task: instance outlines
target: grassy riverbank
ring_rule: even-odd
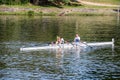
[[[15,6],[11,5],[12,6],[5,5],[0,5],[0,15],[25,15],[34,16],[32,15],[39,16],[89,16],[87,15],[92,16],[94,15],[97,16],[101,15],[99,16],[110,15],[116,15],[116,12],[112,9],[117,9],[114,7],[105,7],[91,6],[83,5],[85,6],[81,5],[83,6],[71,6],[73,7],[69,6],[63,6],[63,8],[58,8],[50,6],[46,7],[37,6],[29,5],[21,5],[23,6],[17,5],[13,5]]]
[[[120,0],[83,0],[86,1],[98,3],[111,4],[116,5],[120,5]]]

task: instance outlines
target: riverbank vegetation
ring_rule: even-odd
[[[85,15],[83,16],[92,15],[90,16],[97,15],[113,15],[117,14],[113,11],[114,7],[108,7],[92,6],[84,5],[76,0],[15,0],[17,1],[11,0],[0,0],[0,15],[27,15],[31,16],[35,15],[42,16],[64,16],[62,15],[69,16],[73,16],[77,15],[75,16]],[[119,1],[115,0],[114,2],[118,2]],[[108,0],[111,1],[112,3],[112,0]],[[94,1],[94,0],[90,0],[92,1]],[[102,1],[105,2],[105,0]],[[89,0],[87,0],[89,1],[91,1]],[[99,1],[101,0],[97,0]]]
[[[30,4],[42,6],[48,6],[49,5],[59,7],[63,5],[67,5],[68,4],[72,1],[74,0],[0,0],[0,4],[13,5],[19,5]]]

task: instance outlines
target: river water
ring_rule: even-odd
[[[82,16],[64,17],[66,16],[60,17],[48,17],[50,16],[45,17],[41,17],[37,16],[33,17],[23,16],[0,16],[0,80],[104,80],[108,79],[112,80],[116,80],[120,79],[120,26],[120,22],[117,18],[116,16]],[[20,49],[22,47],[47,46],[51,41],[55,41],[57,35],[61,36],[66,40],[71,42],[77,32],[81,36],[81,41],[92,42],[96,42],[109,41],[113,38],[115,39],[115,43],[114,50],[112,50],[112,47],[104,47],[98,48],[96,47],[87,49],[86,51],[83,51],[79,49],[71,50],[73,49],[65,50],[60,49],[54,50],[45,50],[33,51],[21,52]]]

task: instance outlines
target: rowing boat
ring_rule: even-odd
[[[26,47],[20,48],[20,51],[34,51],[38,50],[51,49],[56,49],[60,48],[65,49],[69,49],[78,47],[83,48],[92,47],[97,46],[101,46],[110,45],[114,46],[114,39],[111,40],[113,41],[107,42],[98,42],[90,43],[82,42],[78,45],[77,46],[74,44],[69,43],[68,45],[68,43],[64,44],[60,44],[56,45],[57,44],[45,46],[33,47]]]

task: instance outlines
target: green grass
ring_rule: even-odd
[[[101,3],[111,4],[115,4],[120,5],[120,0],[85,0],[83,1],[88,1],[92,2]]]
[[[93,13],[87,12],[89,13],[85,12],[72,12],[74,13],[69,13],[64,16],[113,16],[117,15],[113,13],[114,14],[101,13]]]
[[[102,6],[96,6],[92,5],[94,6],[90,5],[83,5],[81,6],[75,6],[77,7],[71,6],[64,6],[62,7],[67,9],[78,8],[92,8],[101,9],[99,8],[103,9],[101,8],[107,8],[112,9],[116,7],[112,7]]]
[[[54,13],[41,13],[43,12],[39,13],[41,12],[38,13],[29,11],[27,12],[0,12],[0,15],[20,15],[33,16],[58,16],[58,13],[52,12]],[[71,13],[65,14],[65,16],[111,16],[116,14],[114,14],[100,13],[96,13],[84,12],[73,12]]]
[[[100,6],[88,5],[84,5],[84,8],[89,8],[102,9],[106,8],[109,9],[113,9],[117,7],[114,7],[104,6]]]
[[[52,12],[48,13],[39,12],[30,11],[26,12],[0,12],[0,15],[20,15],[33,16],[55,16],[59,13]]]

